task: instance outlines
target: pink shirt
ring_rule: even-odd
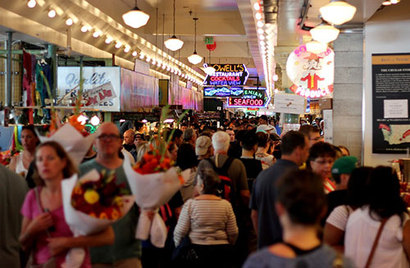
[[[62,206],[50,212],[53,219],[54,225],[54,230],[50,232],[51,237],[72,237],[73,235],[70,229],[65,220],[63,207]],[[50,257],[50,253],[48,248],[48,244],[47,240],[48,236],[45,231],[37,235],[35,242],[35,247],[34,262],[37,264],[41,264],[46,262]],[[21,211],[22,215],[32,220],[42,213],[37,203],[35,193],[33,188],[27,194],[23,205]],[[59,268],[64,261],[65,261],[66,251],[56,256],[56,261]],[[89,253],[87,248],[86,251],[86,256],[84,261],[81,267],[91,267]],[[40,193],[42,188],[38,187]]]

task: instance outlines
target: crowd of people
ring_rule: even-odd
[[[384,267],[409,267],[410,249],[410,223],[406,203],[401,199],[399,180],[390,167],[359,167],[357,158],[349,155],[349,150],[344,146],[337,146],[323,141],[320,128],[309,124],[302,125],[299,130],[283,133],[276,120],[263,116],[259,118],[230,120],[219,128],[212,124],[181,124],[179,128],[163,128],[160,133],[146,133],[140,123],[118,126],[110,122],[101,123],[96,132],[96,139],[79,166],[75,166],[63,148],[56,142],[40,143],[33,126],[23,127],[20,137],[24,151],[12,159],[8,169],[0,164],[0,267],[61,267],[69,248],[88,247],[82,267]],[[180,171],[190,170],[190,177],[182,183],[180,190],[158,210],[168,230],[164,248],[158,248],[148,240],[142,241],[136,239],[135,232],[141,209],[135,204],[123,218],[104,230],[92,235],[74,236],[65,220],[62,202],[61,181],[76,173],[85,174],[91,170],[116,173],[117,184],[124,184],[129,189],[123,162],[134,164],[143,161],[143,156],[162,144],[166,144],[166,155]]]

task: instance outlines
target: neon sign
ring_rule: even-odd
[[[249,75],[249,72],[244,64],[212,64],[207,66],[214,67],[215,72],[207,75],[203,83],[204,86],[240,86],[245,85]]]
[[[231,108],[234,107],[244,107],[263,108],[267,106],[270,100],[270,96],[266,95],[266,90],[244,89],[244,93],[242,97],[229,97],[227,100],[227,106]]]
[[[319,98],[330,95],[333,91],[334,69],[334,53],[332,49],[328,48],[326,51],[319,54],[315,54],[307,51],[306,45],[302,45],[297,48],[289,55],[286,66],[287,75],[294,84],[289,88],[297,94],[306,98]]]
[[[236,97],[242,95],[244,91],[243,88],[235,87],[230,88],[228,87],[214,87],[210,88],[204,88],[203,93],[204,91],[204,97]]]

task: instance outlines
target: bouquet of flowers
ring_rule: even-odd
[[[68,179],[62,181],[63,206],[66,221],[75,236],[83,235],[87,235],[99,232],[105,229],[110,225],[124,216],[131,208],[135,200],[134,196],[130,195],[124,184],[116,185],[116,178],[114,174],[101,174],[94,169],[79,179],[77,173]],[[81,248],[74,248],[67,253],[66,260],[66,267],[80,267],[85,257],[85,251]]]
[[[41,142],[51,141],[55,141],[59,143],[67,152],[75,164],[79,165],[86,154],[95,138],[95,134],[88,134],[85,130],[84,126],[77,120],[79,116],[74,115],[69,118],[68,123],[67,123],[56,129],[53,123],[51,129],[51,135],[45,136],[38,135]]]
[[[11,160],[13,156],[15,156],[19,154],[19,152],[12,150],[6,150],[8,151],[0,152],[0,164],[1,164],[5,166],[9,165]]]

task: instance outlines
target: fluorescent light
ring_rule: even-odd
[[[86,32],[89,30],[89,27],[85,25],[84,24],[81,28],[81,32],[85,33]]]
[[[136,57],[138,53],[135,51],[133,51],[132,54],[132,56]]]
[[[128,53],[130,51],[130,47],[129,46],[125,46],[124,51],[126,53]]]
[[[72,18],[67,18],[67,20],[65,22],[66,25],[69,26],[73,25],[73,23],[74,23]]]
[[[116,47],[117,49],[121,47],[122,46],[122,42],[118,41],[117,41],[115,45],[115,49]]]
[[[105,41],[106,44],[109,44],[114,40],[110,37],[108,35]]]
[[[101,32],[99,31],[95,31],[93,34],[94,39],[95,38],[99,38],[97,37],[101,36]]]

